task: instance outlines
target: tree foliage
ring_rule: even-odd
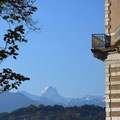
[[[76,107],[68,107],[64,108],[63,106],[58,105],[52,106],[48,106],[40,105],[37,107],[36,107],[33,105],[30,106],[26,108],[21,108],[14,111],[10,113],[1,113],[0,115],[0,119],[3,120],[25,120],[23,119],[28,120],[105,120],[105,109],[98,106],[90,105],[85,105],[80,107],[74,106]]]
[[[27,41],[25,37],[26,33],[26,32],[34,30],[38,30],[35,25],[35,23],[32,18],[32,14],[33,15],[35,11],[36,13],[37,8],[33,6],[35,0],[0,0],[0,15],[1,19],[6,21],[9,27],[8,28],[6,33],[3,38],[4,44],[5,42],[4,47],[0,47],[0,64],[6,59],[9,57],[12,57],[13,59],[17,59],[17,57],[19,54],[19,47],[20,43],[26,43]],[[29,78],[24,76],[20,74],[18,74],[14,72],[9,68],[4,68],[0,73],[0,93],[4,92],[5,91],[11,90],[13,88],[17,89],[23,81],[29,80]]]

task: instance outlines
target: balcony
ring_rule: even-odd
[[[110,36],[108,36],[105,34],[92,34],[92,47],[91,51],[93,52],[95,58],[97,58],[103,61],[107,58],[108,52],[116,50],[114,49],[115,48],[110,45]]]
[[[92,48],[96,49],[100,49],[110,47],[110,37],[104,34],[92,34]]]

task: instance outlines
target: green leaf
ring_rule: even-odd
[[[10,17],[8,16],[3,16],[3,19],[6,20]]]
[[[17,59],[16,56],[13,56],[14,59]]]

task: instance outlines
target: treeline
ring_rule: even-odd
[[[1,113],[0,116],[0,120],[105,120],[105,109],[98,106],[90,105],[86,105],[78,107],[77,106],[71,107],[67,107],[65,108],[62,106],[57,105],[53,106],[48,106],[40,105],[36,107],[37,106],[30,105],[32,106],[30,106],[26,108],[21,108],[14,111],[10,113]]]

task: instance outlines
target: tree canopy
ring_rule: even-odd
[[[10,113],[1,113],[0,115],[0,119],[3,120],[25,120],[23,119],[28,120],[105,120],[105,109],[98,106],[90,105],[85,105],[80,107],[76,106],[72,107],[68,107],[64,108],[63,106],[58,105],[52,106],[48,106],[40,105],[37,107],[33,105],[30,106],[26,108],[21,108],[14,111]]]
[[[26,43],[27,41],[25,37],[25,36],[28,31],[37,30],[38,30],[35,25],[35,23],[32,18],[32,15],[36,12],[37,8],[34,6],[35,0],[0,0],[0,15],[1,19],[6,21],[8,25],[8,28],[5,33],[3,38],[3,40],[1,36],[1,40],[5,41],[4,42],[4,46],[0,46],[0,64],[9,57],[13,57],[11,58],[16,59],[19,54],[19,47],[20,43]],[[17,89],[21,84],[23,82],[30,79],[30,78],[24,76],[24,75],[13,72],[10,68],[3,68],[0,72],[0,93],[10,90],[14,88]]]

